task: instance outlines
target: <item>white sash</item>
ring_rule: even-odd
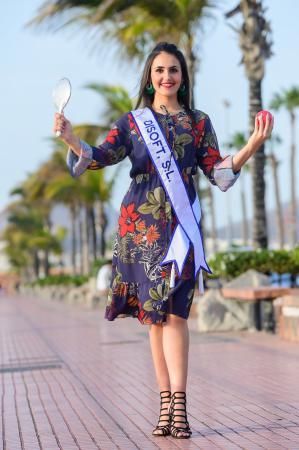
[[[159,175],[163,185],[179,223],[176,227],[174,232],[168,249],[166,255],[160,265],[164,265],[171,262],[175,263],[180,276],[188,253],[191,241],[194,248],[195,276],[201,268],[210,273],[212,272],[206,263],[201,233],[199,226],[201,215],[200,203],[197,194],[192,206],[191,204],[179,169],[163,133],[152,112],[149,108],[136,110],[131,112],[139,129],[151,159]]]

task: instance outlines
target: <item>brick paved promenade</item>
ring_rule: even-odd
[[[102,318],[103,311],[88,311],[60,304],[22,298],[8,298],[1,296],[0,302],[1,358],[1,410],[0,433],[4,450],[57,450],[164,449],[195,449],[256,450],[299,449],[299,346],[281,341],[275,336],[258,333],[213,334],[201,335],[192,330],[189,396],[189,418],[194,433],[190,441],[151,437],[151,430],[156,422],[159,402],[150,355],[146,327],[131,319],[122,319],[109,323]]]

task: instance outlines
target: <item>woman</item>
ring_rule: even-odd
[[[271,133],[273,124],[268,116],[265,126],[261,119],[256,119],[254,131],[247,144],[234,156],[221,157],[218,149],[217,140],[209,117],[201,111],[190,109],[190,86],[186,62],[182,53],[173,44],[159,43],[149,55],[144,68],[137,105],[148,107],[140,112],[146,116],[141,124],[137,112],[128,112],[119,119],[108,134],[103,144],[97,147],[92,147],[74,135],[69,121],[61,113],[55,116],[54,131],[60,131],[62,140],[70,147],[67,160],[72,176],[78,176],[88,169],[99,169],[119,162],[128,156],[133,164],[130,173],[132,181],[122,203],[112,265],[112,280],[105,316],[109,321],[121,316],[137,317],[142,324],[148,324],[151,349],[161,400],[160,418],[153,432],[155,436],[171,435],[176,438],[189,438],[192,434],[187,420],[186,397],[189,339],[187,320],[193,298],[197,269],[209,270],[203,255],[197,252],[201,244],[198,228],[200,213],[195,211],[196,193],[192,177],[199,167],[211,182],[224,191],[234,184],[244,163],[252,156]],[[183,209],[196,225],[189,233],[184,213],[178,206],[186,193],[188,199],[183,205]],[[172,247],[174,253],[189,249],[183,256],[183,264],[180,271],[178,260],[183,255],[176,255],[167,260],[166,256]],[[182,240],[180,245],[172,246],[175,233],[180,231]],[[169,161],[159,162],[160,152],[170,155]],[[180,189],[180,193],[176,198],[171,190]],[[168,186],[167,181],[172,181],[172,189]],[[153,142],[146,143],[149,136]],[[167,142],[162,145],[163,136]]]

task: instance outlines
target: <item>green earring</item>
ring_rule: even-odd
[[[154,94],[155,90],[151,82],[150,84],[146,85],[146,88],[145,89],[147,94],[152,95]]]
[[[179,89],[179,94],[183,96],[186,94],[186,88],[185,84],[182,84]]]

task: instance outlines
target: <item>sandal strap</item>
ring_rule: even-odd
[[[171,399],[171,392],[169,391],[161,391],[160,394],[161,401],[160,402],[160,417],[164,415],[165,416],[169,416],[169,407],[163,407],[163,405],[168,404],[170,403]],[[163,414],[162,411],[167,411],[167,414]],[[167,394],[168,395],[163,395],[163,394]]]
[[[163,426],[156,426],[153,431],[152,434],[155,435],[160,436],[164,436],[169,435],[170,429],[169,431],[169,426],[167,425]],[[162,433],[154,433],[157,431],[162,431]]]
[[[183,415],[172,415],[172,418],[174,422],[186,422],[187,416],[187,414]],[[181,417],[186,420],[182,421],[184,420],[176,420],[174,419],[178,417]]]
[[[186,392],[182,391],[177,391],[172,393],[172,397],[182,398],[186,398]],[[177,397],[177,394],[181,394],[184,396],[180,397]]]
[[[163,398],[171,397],[171,391],[160,391],[160,397]],[[161,394],[163,394],[168,394],[165,396]]]
[[[169,414],[160,414],[159,419],[159,421],[164,421],[162,420],[167,421],[165,420],[169,421]],[[164,416],[168,418],[166,419],[162,419],[160,418]]]
[[[181,431],[183,431],[190,432],[191,430],[188,424],[188,427],[184,428],[186,427],[182,427],[172,426],[170,427],[175,430],[177,429]]]
[[[171,434],[175,437],[180,437],[179,434],[184,433],[190,436],[192,433],[187,419],[186,402],[186,392],[181,391],[177,391],[172,394],[171,399],[171,405],[170,409],[171,415],[171,425],[170,423]],[[182,426],[184,423],[185,427]]]
[[[169,402],[171,398],[171,392],[169,391],[161,391],[160,394],[160,401],[161,405],[166,403],[170,403]],[[167,394],[168,395],[163,395],[163,394]]]
[[[171,392],[167,390],[168,391],[160,391],[160,414],[157,426],[155,427],[153,431],[153,435],[160,436],[165,436],[170,434],[170,416],[169,409],[170,409],[169,405],[171,401]],[[164,407],[162,406],[165,405],[168,404],[168,406]],[[164,424],[160,424],[160,422],[164,422]],[[161,433],[158,432],[161,431]],[[157,433],[155,432],[158,431]]]
[[[189,435],[189,437],[192,433],[192,431],[190,429],[178,427],[171,427],[171,434],[177,436],[178,436],[179,433],[185,433]]]

